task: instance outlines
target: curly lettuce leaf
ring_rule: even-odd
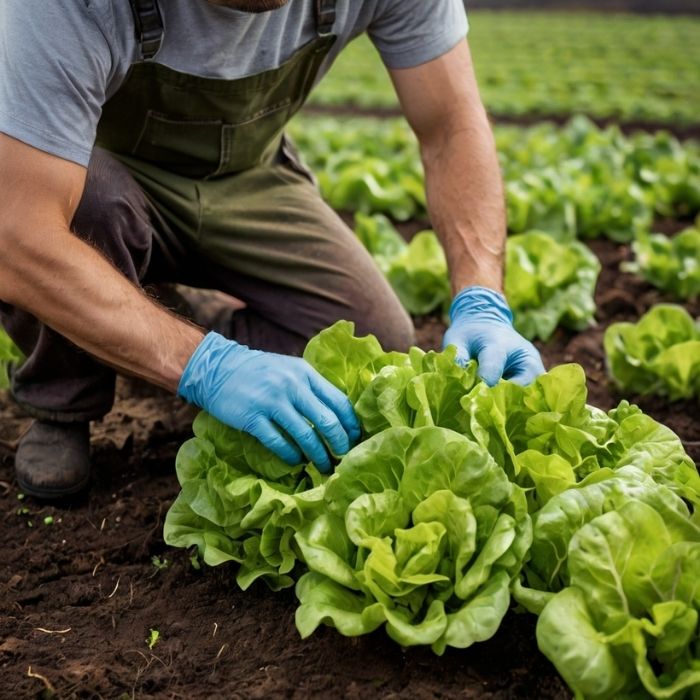
[[[292,585],[296,579],[293,572],[298,563],[298,553],[293,542],[293,535],[307,520],[315,517],[323,510],[323,493],[322,478],[311,465],[291,468],[251,436],[227,427],[206,413],[200,413],[193,426],[195,437],[185,442],[177,454],[176,467],[181,492],[166,516],[163,535],[167,544],[179,547],[196,546],[200,557],[207,565],[215,566],[231,560],[240,563],[236,581],[244,590],[260,577],[274,590]]]
[[[371,335],[360,338],[354,335],[355,325],[346,321],[339,321],[310,340],[306,347],[303,357],[313,367],[338,388],[345,393],[352,402],[356,401],[368,383],[385,364],[392,364],[393,357],[408,364],[408,355],[385,353],[376,338]]]
[[[479,383],[460,402],[466,414],[464,432],[486,448],[511,479],[527,490],[530,512],[536,512],[555,496],[596,475],[601,470],[615,470],[631,464],[647,473],[658,483],[667,486],[694,505],[700,505],[700,476],[678,437],[670,430],[625,401],[607,414],[587,404],[587,388],[582,367],[572,364],[555,367],[525,388],[505,381],[492,388]]]
[[[413,347],[409,355],[411,364],[402,366],[390,365],[383,368],[367,385],[358,400],[355,407],[364,429],[370,436],[390,427],[412,427],[437,426],[461,431],[465,418],[460,399],[477,383],[476,366],[473,362],[463,368],[455,363],[456,351],[452,346],[440,354],[432,351],[425,353]]]
[[[536,510],[553,495],[571,486],[599,467],[599,455],[605,452],[616,427],[616,423],[602,412],[586,404],[587,392],[583,370],[579,365],[560,365],[525,388],[509,382],[502,382],[492,388],[479,383],[461,402],[468,416],[468,427],[470,435],[488,450],[497,462],[515,482],[530,490],[529,497],[531,510]]]

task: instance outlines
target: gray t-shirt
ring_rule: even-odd
[[[128,0],[0,0],[0,132],[52,154],[87,166],[104,102],[121,86],[131,64],[141,59],[135,37],[133,17]],[[204,0],[159,0],[165,28],[164,41],[154,60],[178,71],[205,77],[235,79],[278,67],[315,35],[314,0],[290,0],[283,8],[260,14],[250,14],[214,5]],[[337,0],[337,18],[332,32],[339,37],[321,70],[322,76],[345,45],[363,32],[367,32],[389,68],[408,68],[432,60],[452,49],[467,33],[467,22],[462,0]]]

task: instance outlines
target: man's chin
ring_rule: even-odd
[[[222,6],[227,8],[250,13],[262,13],[278,9],[286,5],[289,0],[206,0],[211,4]]]

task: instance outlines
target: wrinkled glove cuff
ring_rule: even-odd
[[[479,320],[494,321],[512,326],[513,320],[513,315],[503,295],[489,288],[478,286],[471,286],[463,289],[455,296],[450,308],[449,314],[452,324],[458,318],[470,317]]]
[[[215,332],[209,332],[197,347],[187,363],[179,383],[177,392],[180,397],[201,408],[206,409],[207,398],[216,393],[219,387],[216,381],[217,376],[225,378],[227,372],[217,372],[224,359],[236,354],[245,354],[248,350],[247,346],[241,345]]]

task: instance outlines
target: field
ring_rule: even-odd
[[[628,122],[665,123],[675,125],[696,123],[700,102],[700,79],[697,69],[700,59],[700,18],[653,16],[641,16],[522,12],[506,14],[478,10],[470,13],[470,44],[483,99],[491,114],[501,117],[524,117],[562,115],[581,112],[600,118],[612,118]],[[321,106],[352,105],[365,108],[395,108],[397,103],[389,81],[368,39],[360,38],[347,48],[312,98],[312,104]]]
[[[94,477],[90,494],[68,507],[39,504],[19,493],[12,470],[13,452],[29,421],[9,399],[0,397],[0,530],[4,544],[0,572],[0,697],[117,698],[571,698],[572,692],[537,646],[534,614],[511,610],[492,639],[436,656],[428,646],[405,647],[392,641],[382,629],[349,639],[324,626],[302,641],[293,621],[298,604],[292,587],[274,593],[260,580],[243,593],[236,582],[237,564],[207,567],[193,550],[166,546],[163,535],[165,516],[181,489],[173,469],[176,452],[191,433],[195,411],[163,393],[132,380],[120,379],[115,410],[93,428]],[[684,376],[691,395],[671,401],[662,391],[643,392],[611,381],[603,341],[612,323],[636,321],[659,303],[678,303],[695,318],[700,317],[700,275],[695,264],[700,246],[679,255],[681,270],[643,267],[650,232],[671,236],[693,227],[700,210],[700,143],[682,138],[697,129],[700,88],[699,19],[551,14],[503,14],[472,12],[473,50],[486,100],[492,113],[535,125],[497,125],[496,138],[506,185],[510,240],[537,230],[562,247],[582,246],[601,266],[588,312],[584,290],[564,307],[555,305],[556,289],[545,300],[552,313],[531,323],[532,302],[515,308],[517,322],[531,334],[548,369],[573,361],[585,369],[589,404],[609,412],[624,398],[676,433],[694,464],[700,463],[700,355]],[[445,327],[440,251],[411,257],[392,232],[407,242],[430,227],[422,191],[422,173],[414,139],[392,111],[396,104],[363,41],[358,39],[316,94],[313,108],[294,121],[291,131],[327,199],[357,231],[390,279],[422,280],[419,286],[400,298],[413,312],[419,348],[439,350]],[[668,130],[617,128],[616,123],[666,125]],[[568,118],[577,111],[610,125],[601,129],[585,117]],[[557,116],[556,121],[539,123],[541,115]],[[582,282],[573,273],[562,285]],[[318,114],[331,107],[340,118]],[[376,118],[357,116],[365,109]]]

